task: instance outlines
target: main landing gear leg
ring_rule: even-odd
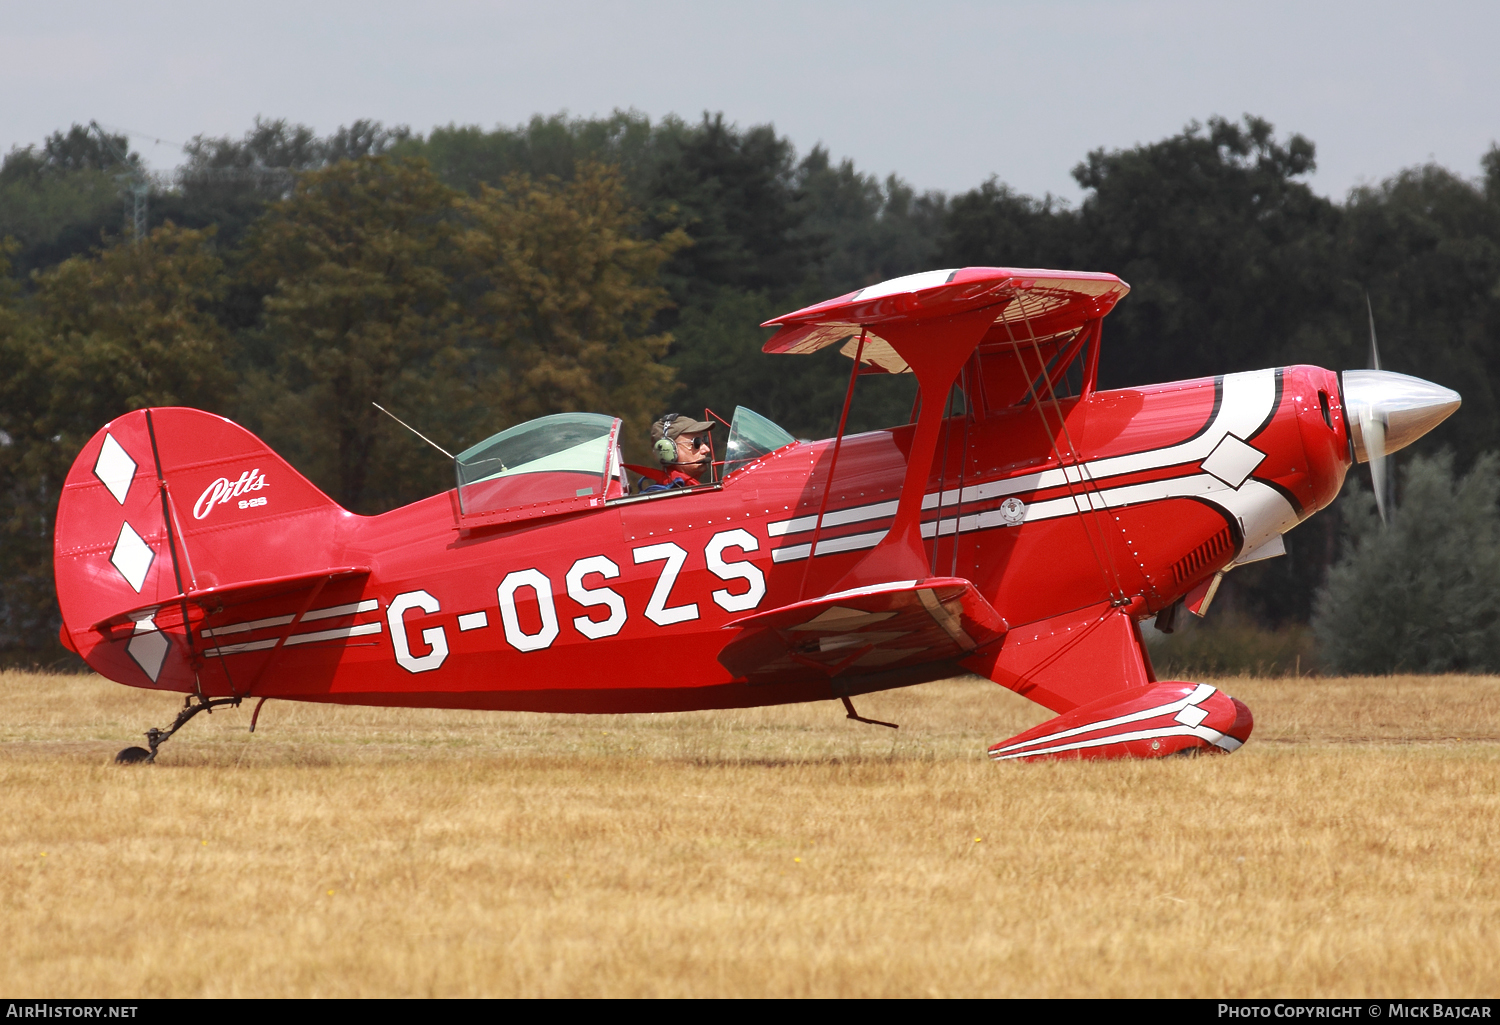
[[[242,697],[205,698],[200,695],[189,695],[171,727],[165,730],[151,728],[145,733],[149,746],[149,750],[139,747],[129,747],[119,752],[114,760],[120,764],[154,763],[160,746],[200,712],[224,705],[239,706]]]

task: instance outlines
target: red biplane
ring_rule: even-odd
[[[1106,392],[1095,389],[1103,320],[1129,287],[1112,274],[970,267],[908,275],[778,318],[765,352],[797,355],[837,344],[853,363],[838,436],[804,443],[742,406],[734,415],[720,479],[697,487],[632,495],[620,449],[620,420],[591,412],[553,415],[506,430],[457,455],[455,489],[371,518],[344,511],[247,431],[220,417],[186,408],[139,409],[104,426],[78,455],[63,490],[54,537],[63,641],[106,678],[188,695],[176,722],[120,757],[142,761],[198,711],[251,698],[380,705],[602,713],[707,709],[837,699],[858,719],[851,697],[972,671],[1041,704],[1057,717],[989,749],[993,759],[1149,757],[1239,748],[1252,731],[1249,709],[1209,684],[1156,680],[1140,627],[1149,616],[1166,626],[1180,605],[1203,614],[1226,570],[1283,553],[1282,534],[1334,499],[1351,464],[1396,450],[1429,430],[1458,407],[1457,393],[1404,375],[1295,366]],[[912,423],[845,437],[844,422],[860,375],[914,372],[920,392]]]

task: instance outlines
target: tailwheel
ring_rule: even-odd
[[[128,747],[117,754],[115,760],[117,764],[154,764],[160,746],[201,711],[211,711],[215,707],[226,705],[238,706],[244,697],[205,698],[201,694],[188,696],[172,725],[166,730],[151,728],[145,734],[150,750],[139,747]]]

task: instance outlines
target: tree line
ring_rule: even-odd
[[[958,196],[917,191],[898,177],[877,178],[817,147],[803,155],[772,128],[619,113],[600,119],[541,118],[491,130],[451,125],[423,135],[362,120],[325,137],[288,121],[260,120],[241,138],[195,138],[177,174],[155,183],[147,235],[137,240],[122,226],[119,175],[140,169],[123,136],[109,146],[79,126],[8,153],[0,170],[0,621],[0,647],[14,660],[48,660],[56,651],[49,550],[57,487],[82,442],[111,417],[146,404],[194,404],[245,423],[347,508],[376,512],[449,486],[448,467],[370,407],[377,400],[453,450],[521,420],[570,408],[622,415],[636,446],[659,413],[750,405],[802,437],[832,434],[848,370],[831,350],[788,366],[760,355],[763,319],[891,277],[933,267],[982,264],[1113,270],[1134,288],[1106,323],[1100,382],[1107,388],[1306,361],[1342,370],[1366,365],[1368,294],[1387,366],[1461,390],[1465,408],[1422,444],[1450,450],[1458,474],[1500,443],[1494,387],[1500,320],[1500,149],[1490,149],[1475,180],[1434,165],[1413,168],[1335,202],[1310,190],[1316,148],[1302,136],[1279,137],[1264,119],[1211,120],[1154,143],[1088,154],[1073,171],[1086,196],[1079,205],[1019,194],[995,177]],[[1268,625],[1311,618],[1316,586],[1339,555],[1339,517],[1322,516],[1288,536],[1289,557],[1235,571],[1224,597]],[[905,419],[913,391],[909,379],[862,382],[850,429],[875,428]]]

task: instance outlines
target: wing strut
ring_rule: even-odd
[[[863,352],[868,333],[867,329],[862,329],[838,426],[830,461],[829,471],[824,486],[824,494],[820,503],[807,558],[798,592],[798,602],[804,598],[807,578],[817,552],[817,547],[823,519],[832,490],[837,462],[855,387],[860,371]]]
[[[968,444],[969,424],[976,408],[973,397],[970,393],[969,362],[960,370],[958,384],[964,407],[964,424],[961,442],[961,452],[958,483],[954,493],[956,497],[953,524],[953,538],[949,576],[957,576],[957,559],[960,536],[959,525],[962,519],[961,509],[968,464]],[[937,490],[937,515],[933,525],[932,576],[939,576],[940,552],[944,519],[944,507],[948,492],[946,485],[946,472],[949,460],[952,405],[952,386],[944,417],[943,456]]]
[[[922,509],[929,475],[939,447],[951,387],[977,344],[996,319],[996,307],[1003,304],[1010,296],[987,296],[985,304],[954,314],[916,320],[907,319],[890,321],[880,326],[880,334],[918,376],[920,408],[897,510],[888,534],[832,588],[836,591],[898,580],[922,580],[932,573],[921,531]]]

